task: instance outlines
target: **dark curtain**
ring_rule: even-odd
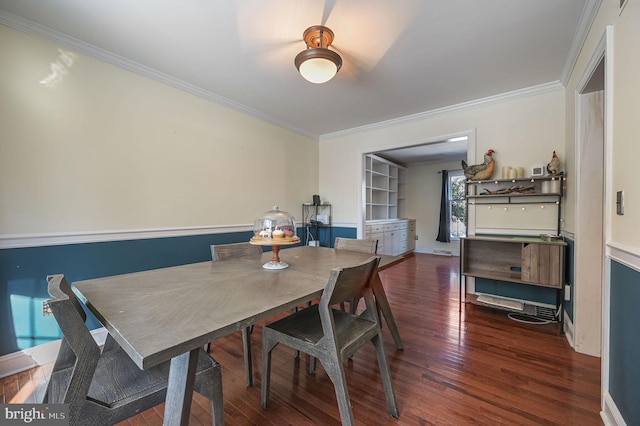
[[[441,201],[439,225],[439,231],[436,240],[442,242],[450,242],[450,212],[448,176],[448,170],[442,170],[442,182]]]

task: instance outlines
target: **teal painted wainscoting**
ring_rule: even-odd
[[[129,240],[1,249],[0,254],[0,356],[15,352],[60,338],[60,331],[52,316],[45,317],[42,313],[42,303],[49,298],[46,281],[46,275],[63,273],[70,282],[87,279],[206,261],[211,259],[210,245],[248,241],[252,235],[251,231],[203,235]],[[334,227],[333,236],[355,238],[357,229],[349,227]],[[89,315],[88,324],[91,330],[102,326],[93,315]]]
[[[552,288],[516,283],[480,278],[475,278],[475,291],[478,293],[483,293],[517,299],[541,303],[555,306],[557,298],[557,290]]]
[[[609,371],[609,392],[627,425],[640,425],[640,333],[637,328],[640,323],[640,272],[612,260],[611,265],[610,326]]]

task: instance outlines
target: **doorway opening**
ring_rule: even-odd
[[[402,167],[406,182],[399,196],[403,207],[398,209],[399,218],[415,219],[416,233],[414,252],[431,253],[435,250],[445,248],[438,246],[443,244],[435,240],[438,233],[439,213],[441,194],[441,176],[437,172],[445,168],[449,170],[461,170],[460,160],[464,160],[471,164],[475,161],[475,130],[437,137],[406,145],[382,147],[374,151],[362,153],[363,171],[362,175],[361,210],[358,234],[363,239],[366,224],[371,224],[371,215],[366,215],[371,207],[368,197],[370,191],[367,170],[367,157],[373,155],[392,162]],[[473,226],[473,217],[468,216],[469,225]],[[459,254],[459,247],[456,243],[453,251]],[[466,226],[464,232],[469,233],[473,230]],[[426,189],[434,190],[435,194],[427,193]]]

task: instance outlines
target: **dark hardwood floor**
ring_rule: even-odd
[[[382,273],[382,279],[405,346],[404,350],[397,351],[388,330],[383,332],[400,412],[399,420],[388,415],[373,346],[365,346],[346,365],[346,374],[356,423],[367,425],[600,425],[600,359],[575,353],[553,325],[526,325],[508,319],[505,312],[466,304],[461,314],[458,310],[458,258],[416,254]],[[262,326],[257,324],[253,333],[255,383],[253,388],[247,388],[245,383],[240,332],[214,342],[212,354],[223,366],[225,420],[227,425],[340,425],[338,409],[332,384],[320,365],[315,376],[307,373],[308,357],[304,355],[295,360],[290,349],[278,347],[273,352],[271,408],[264,412],[260,406],[260,348]],[[34,401],[42,391],[46,369],[36,369],[1,379],[2,403]],[[211,424],[210,411],[205,398],[195,394],[190,424]],[[164,406],[160,405],[123,423],[134,425],[161,424]]]

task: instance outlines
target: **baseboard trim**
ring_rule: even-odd
[[[569,317],[563,309],[564,322],[563,320],[563,329],[565,336],[566,339],[571,347],[575,350],[574,332],[572,320]]]
[[[2,378],[19,373],[26,370],[55,361],[61,341],[61,339],[53,341],[30,348],[9,354],[0,357],[0,378]],[[103,345],[106,340],[107,331],[104,327],[90,331],[92,335],[98,345]]]
[[[605,392],[603,396],[603,405],[602,410],[600,413],[601,418],[605,426],[626,426],[627,424],[618,409],[613,399],[609,393]]]
[[[442,256],[443,254],[436,253],[434,252],[441,249],[425,248],[417,248],[413,250],[416,253],[438,255]],[[446,250],[451,252],[450,255],[451,256],[455,257],[459,257],[460,253],[459,250]],[[450,254],[446,254],[447,257]]]

